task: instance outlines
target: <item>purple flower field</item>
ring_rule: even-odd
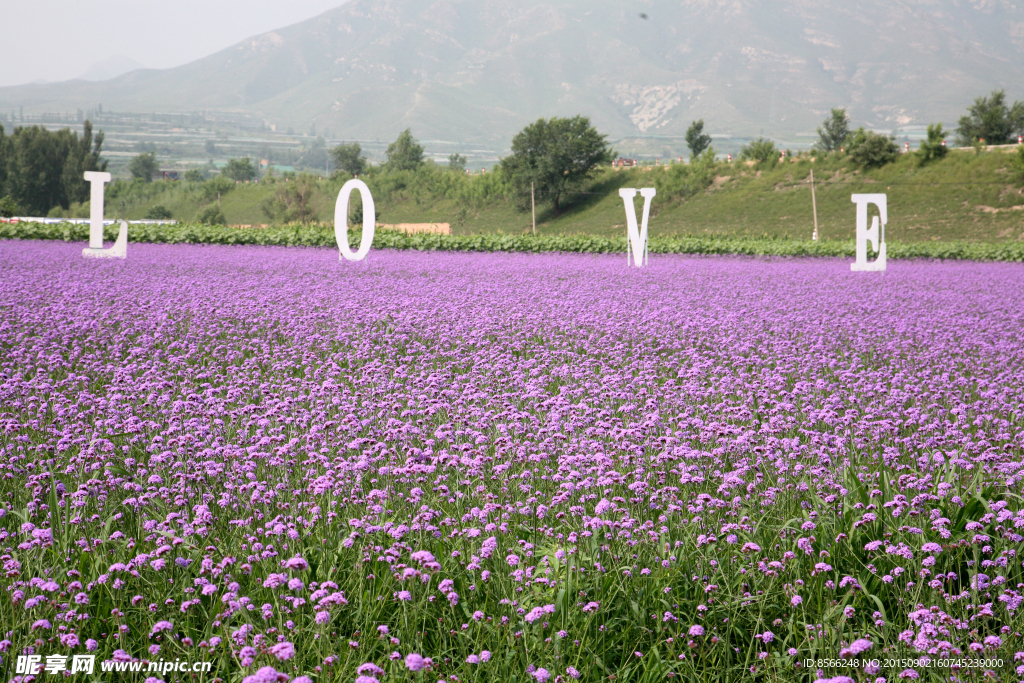
[[[847,260],[652,256],[648,270],[628,270],[623,256],[371,252],[366,263],[339,263],[336,250],[132,244],[127,262],[87,262],[76,244],[0,241],[0,581],[0,664],[8,681],[56,680],[60,673],[16,671],[16,657],[92,655],[109,666],[176,660],[211,663],[210,672],[104,674],[104,679],[387,683],[393,681],[856,681],[1024,679],[1024,265],[895,261],[884,274],[850,272]]]

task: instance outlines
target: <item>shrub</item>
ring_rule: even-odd
[[[689,198],[710,187],[716,174],[717,164],[713,147],[708,147],[699,158],[695,158],[691,164],[675,164],[669,167],[665,172],[656,174],[654,182],[659,196],[670,200]]]
[[[860,128],[854,135],[849,150],[849,157],[856,166],[865,169],[881,167],[895,160],[899,153],[899,148],[892,136],[880,134]]]
[[[772,141],[759,136],[759,138],[751,141],[742,147],[740,151],[740,159],[756,161],[760,164],[768,163],[773,165],[779,159],[779,152]]]
[[[208,225],[226,225],[227,221],[219,206],[211,204],[200,211],[196,217],[196,221],[201,224]]]

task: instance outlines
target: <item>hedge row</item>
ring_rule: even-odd
[[[410,249],[428,251],[625,253],[627,239],[580,235],[541,236],[497,234],[460,235],[408,235],[398,232],[377,230],[374,237],[373,248]],[[241,229],[224,226],[180,225],[132,225],[129,230],[129,242],[202,244],[336,247],[333,228],[314,226],[289,226],[260,229]],[[854,241],[821,241],[707,236],[703,237],[651,237],[648,250],[653,254],[727,254],[761,256],[815,256],[854,257]],[[888,256],[895,259],[916,258],[981,260],[1024,262],[1024,243],[923,242],[919,243],[889,243]],[[90,227],[84,224],[0,223],[0,239],[36,239],[87,242]],[[109,242],[116,238],[118,226],[106,226],[105,237]],[[354,248],[359,244],[360,232],[351,230],[349,237]]]

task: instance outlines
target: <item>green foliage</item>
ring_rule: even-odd
[[[769,164],[773,165],[779,158],[779,152],[772,141],[761,137],[752,141],[741,147],[740,154],[740,159],[754,161],[760,164]]]
[[[827,152],[839,151],[842,147],[846,145],[850,136],[849,125],[850,118],[845,109],[841,108],[833,108],[830,115],[817,130],[819,137],[816,147],[821,150]]]
[[[53,207],[47,215],[50,218],[66,218],[81,219],[90,217],[90,202],[76,203],[71,204],[67,209],[57,206]]]
[[[149,152],[135,156],[129,164],[129,170],[133,179],[141,180],[144,182],[151,182],[154,173],[158,172],[158,164],[155,152]]]
[[[233,159],[229,160],[221,172],[223,177],[236,181],[246,181],[255,179],[257,174],[256,169],[250,158],[246,157]]]
[[[719,165],[715,158],[715,152],[713,147],[707,147],[699,158],[693,159],[690,164],[673,164],[665,171],[654,174],[654,184],[657,191],[657,196],[669,201],[687,199],[707,189],[712,185]]]
[[[424,149],[411,134],[411,129],[407,129],[400,134],[396,140],[389,145],[386,151],[387,160],[386,164],[387,170],[400,171],[414,171],[422,165]]]
[[[711,136],[703,132],[705,122],[701,119],[696,121],[692,122],[686,133],[686,141],[691,153],[691,160],[698,158],[703,154],[706,149],[710,147],[712,140]]]
[[[892,136],[885,135],[859,128],[853,136],[848,151],[849,158],[855,165],[863,169],[879,168],[896,160],[899,155],[899,148]]]
[[[556,214],[560,211],[566,200],[579,190],[584,183],[593,177],[599,165],[611,161],[615,153],[607,146],[606,137],[593,128],[588,117],[578,116],[570,119],[554,117],[548,120],[540,119],[526,127],[514,137],[511,146],[512,154],[502,160],[500,166],[520,199],[519,208],[527,210],[532,183],[539,199],[550,201]]]
[[[172,212],[162,205],[157,204],[151,207],[147,212],[145,216],[147,219],[156,220],[164,220],[172,218]]]
[[[943,144],[946,134],[941,123],[939,124],[929,124],[927,131],[927,139],[921,141],[919,149],[915,154],[918,161],[922,165],[932,161],[944,158],[947,154],[948,150]]]
[[[285,182],[279,186],[272,197],[265,200],[260,204],[260,208],[268,218],[288,223],[295,223],[308,224],[315,218],[315,212],[311,203],[314,196],[317,192],[317,186],[315,177],[307,173],[302,173],[293,181]]]
[[[451,171],[461,173],[465,171],[467,160],[467,158],[458,153],[454,153],[448,156],[449,163],[448,168]]]
[[[187,182],[203,182],[206,178],[205,173],[199,169],[192,168],[186,171],[183,179]]]
[[[1011,143],[1014,132],[1024,130],[1024,102],[1015,102],[1011,107],[1007,104],[1004,90],[993,90],[988,97],[978,97],[968,109],[968,114],[959,119],[957,133],[959,146],[970,146],[980,139],[989,145],[999,145]]]
[[[476,234],[462,235],[407,234],[394,231],[376,230],[373,244],[374,249],[408,249],[424,251],[622,253],[625,248],[623,239],[585,235]],[[128,239],[133,242],[314,247],[336,248],[334,227],[308,226],[285,226],[256,230],[244,230],[228,227],[214,219],[218,208],[214,205],[206,208],[212,219],[209,223],[198,225],[132,225]],[[856,252],[853,240],[822,241],[711,236],[699,237],[665,237],[651,236],[650,254],[683,254],[769,256],[812,256],[852,258]],[[1024,262],[1024,243],[1014,242],[1000,244],[931,241],[916,243],[889,242],[888,259],[930,258],[934,259]],[[70,241],[88,241],[90,226],[81,224],[0,223],[0,239],[46,239]],[[357,224],[349,233],[350,245],[357,248],[362,232]],[[105,239],[112,241],[117,237],[117,225],[105,226]]]
[[[91,122],[85,121],[82,137],[69,129],[53,131],[37,126],[17,128],[12,136],[5,136],[0,128],[0,191],[11,197],[22,210],[32,215],[46,215],[55,205],[67,209],[73,203],[88,200],[89,185],[84,179],[84,171],[105,171],[107,162],[99,160],[104,137],[101,131],[93,137]]]
[[[202,225],[219,226],[225,226],[227,221],[219,206],[212,204],[203,209],[196,215],[196,222]]]
[[[14,200],[9,196],[6,196],[0,199],[0,217],[9,218],[18,215],[20,212],[18,207]]]
[[[351,176],[355,176],[363,173],[366,167],[366,159],[361,154],[361,145],[357,142],[346,144],[342,144],[335,147],[330,151],[333,160],[337,171],[343,172]]]
[[[826,240],[844,239],[853,235],[851,192],[873,192],[890,185],[890,212],[900,220],[891,222],[886,235],[893,241],[1016,241],[1024,234],[1017,205],[1024,205],[1024,194],[1005,191],[1011,179],[1006,170],[1013,155],[1004,151],[977,156],[951,149],[945,159],[920,166],[914,154],[899,155],[897,161],[881,168],[858,172],[846,155],[832,154],[752,169],[743,164],[716,163],[713,175],[692,176],[699,163],[630,169],[602,168],[582,187],[576,203],[557,215],[548,204],[538,204],[539,234],[590,234],[619,239],[623,230],[623,206],[617,190],[622,187],[657,187],[651,234],[804,238],[813,230],[808,173],[814,168],[820,236]],[[516,192],[500,166],[485,174],[450,173],[445,166],[426,164],[416,171],[391,171],[375,165],[359,176],[371,187],[378,211],[391,223],[449,222],[457,233],[516,233],[530,230],[530,217],[516,212]],[[221,176],[202,183],[148,183],[121,180],[108,185],[107,206],[126,218],[141,218],[156,203],[169,208],[177,219],[190,219],[221,194],[223,215],[233,224],[280,223],[285,219],[267,220],[260,206],[286,182],[239,185]],[[332,222],[338,190],[347,177],[318,181],[316,193],[310,202],[317,221]],[[359,194],[353,195],[352,210],[357,207]],[[714,184],[701,191],[713,177]]]

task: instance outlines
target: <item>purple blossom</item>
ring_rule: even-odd
[[[417,672],[421,670],[426,666],[425,659],[417,653],[409,653],[404,660],[405,665],[411,672]]]
[[[282,661],[290,659],[295,656],[295,649],[292,643],[287,641],[276,644],[270,648],[270,651],[277,659]]]

